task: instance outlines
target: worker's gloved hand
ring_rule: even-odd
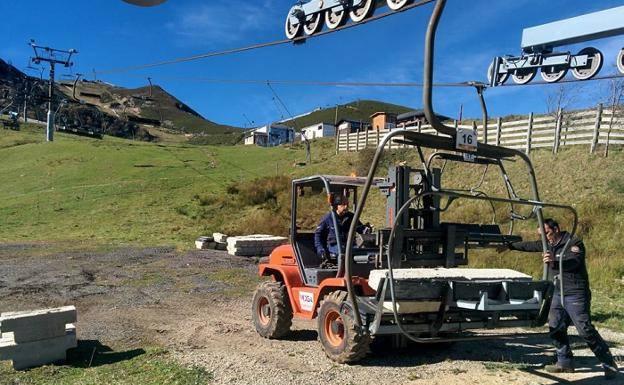
[[[328,261],[330,258],[330,253],[327,251],[325,250],[321,252],[319,256],[320,257],[322,261]]]
[[[374,228],[370,223],[366,223],[362,232],[362,234],[372,234],[374,230]]]

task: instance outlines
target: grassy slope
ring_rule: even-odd
[[[295,161],[296,153],[287,149],[208,147],[184,145],[159,145],[121,140],[108,137],[102,141],[57,134],[55,143],[44,143],[40,128],[25,132],[0,131],[0,179],[7,182],[0,184],[0,194],[5,198],[0,205],[0,216],[4,219],[0,240],[15,241],[45,239],[58,240],[62,239],[85,240],[98,243],[125,242],[142,244],[167,243],[187,244],[200,233],[219,229],[222,225],[216,217],[207,222],[199,222],[180,214],[195,195],[211,192],[220,193],[232,182],[275,173],[275,169],[285,170]]]
[[[146,107],[141,109],[141,116],[146,118],[159,120],[162,113],[163,119],[172,121],[175,126],[175,130],[190,133],[200,133],[221,134],[240,130],[233,127],[219,124],[205,119],[192,110],[186,111],[179,108],[175,104],[182,103],[158,86],[154,86],[152,95],[156,105],[155,107]],[[141,87],[143,88],[131,89],[114,88],[111,92],[128,97],[132,95],[143,95],[147,96],[149,93],[149,87]]]
[[[67,365],[61,366],[45,366],[27,371],[15,372],[6,361],[0,364],[0,385],[67,385],[72,384],[91,385],[104,384],[127,385],[159,385],[163,384],[188,385],[208,384],[213,378],[213,374],[197,367],[186,368],[172,360],[168,353],[162,350],[153,349],[146,352],[141,350],[118,353],[114,352],[100,352],[91,359],[93,350],[80,347],[69,352]]]
[[[331,139],[313,143],[313,164],[305,168],[294,167],[294,163],[305,158],[303,148],[299,146],[268,149],[253,147],[220,147],[142,143],[109,138],[101,141],[58,134],[55,143],[44,143],[42,130],[31,128],[21,132],[0,131],[0,192],[0,215],[3,219],[0,241],[15,242],[46,240],[83,241],[88,244],[128,243],[145,245],[172,244],[185,248],[199,235],[221,230],[236,232],[287,232],[289,203],[288,180],[293,177],[322,173],[362,173],[370,159],[370,153],[333,155],[334,147]],[[624,157],[623,151],[614,150],[608,159],[588,154],[586,146],[565,150],[555,158],[548,150],[532,153],[543,199],[575,205],[581,218],[580,232],[588,248],[588,261],[595,297],[596,319],[624,330],[624,306],[621,300],[624,271],[624,255],[622,248],[624,213],[624,178],[621,174]],[[509,253],[500,255],[488,252],[474,255],[472,263],[477,266],[505,266],[519,269],[539,276],[541,269],[538,256]],[[485,208],[464,205],[456,219],[472,221],[482,219]],[[477,182],[480,174],[476,172],[467,177],[449,167],[446,176],[466,186]],[[500,195],[503,187],[494,183],[496,172],[489,172],[483,187]],[[534,223],[528,223],[519,228],[527,239],[535,237]],[[525,175],[520,163],[508,164],[509,172],[520,178]],[[414,152],[399,151],[391,157],[394,162],[412,158]],[[254,188],[265,194],[266,202],[259,203]],[[266,178],[277,174],[286,176],[267,184]],[[526,195],[527,184],[518,182],[516,187]],[[240,188],[240,193],[228,193],[230,185]],[[508,208],[498,208],[499,215],[508,214]],[[546,215],[562,217],[561,213],[547,211]],[[371,215],[367,220],[378,223],[381,219]],[[309,216],[313,222],[318,212]]]

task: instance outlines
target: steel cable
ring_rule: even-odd
[[[299,37],[291,40],[285,39],[256,44],[248,46],[212,52],[174,59],[140,65],[115,68],[101,71],[94,71],[97,75],[106,74],[127,72],[156,67],[181,63],[194,61],[212,57],[221,56],[249,51],[264,48],[292,43],[297,44],[302,43],[309,39],[318,37],[343,30],[366,24],[370,22],[398,14],[434,1],[435,0],[420,0],[406,6],[400,10],[387,12],[379,15],[373,16],[361,22],[343,25],[332,30],[330,29],[311,35]]]

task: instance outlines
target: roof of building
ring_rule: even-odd
[[[334,124],[332,123],[323,122],[319,122],[302,128],[301,130],[305,130],[311,128],[316,128],[320,125],[328,125],[334,127]]]
[[[369,117],[372,118],[373,118],[379,115],[384,115],[397,116],[397,114],[392,112],[388,112],[380,111],[381,112],[376,112]]]

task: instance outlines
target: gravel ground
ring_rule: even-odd
[[[256,267],[255,260],[231,256],[219,251],[178,252],[171,248],[116,248],[94,251],[73,246],[64,251],[63,245],[32,244],[0,244],[0,312],[52,307],[72,304],[78,308],[79,320],[77,326],[80,339],[95,340],[119,350],[158,345],[165,347],[184,364],[202,366],[214,374],[214,384],[362,384],[467,385],[471,384],[542,385],[553,384],[604,385],[601,370],[592,354],[578,338],[573,340],[578,369],[577,373],[555,376],[544,373],[542,365],[552,361],[553,350],[547,337],[528,335],[513,339],[419,346],[397,349],[378,343],[369,357],[356,365],[339,365],[326,358],[317,339],[315,322],[296,321],[290,336],[283,340],[267,340],[258,336],[251,323],[250,305]],[[624,334],[601,330],[603,337],[610,342],[619,360],[624,354]],[[624,385],[624,375],[609,384]],[[234,274],[225,274],[233,268]]]

